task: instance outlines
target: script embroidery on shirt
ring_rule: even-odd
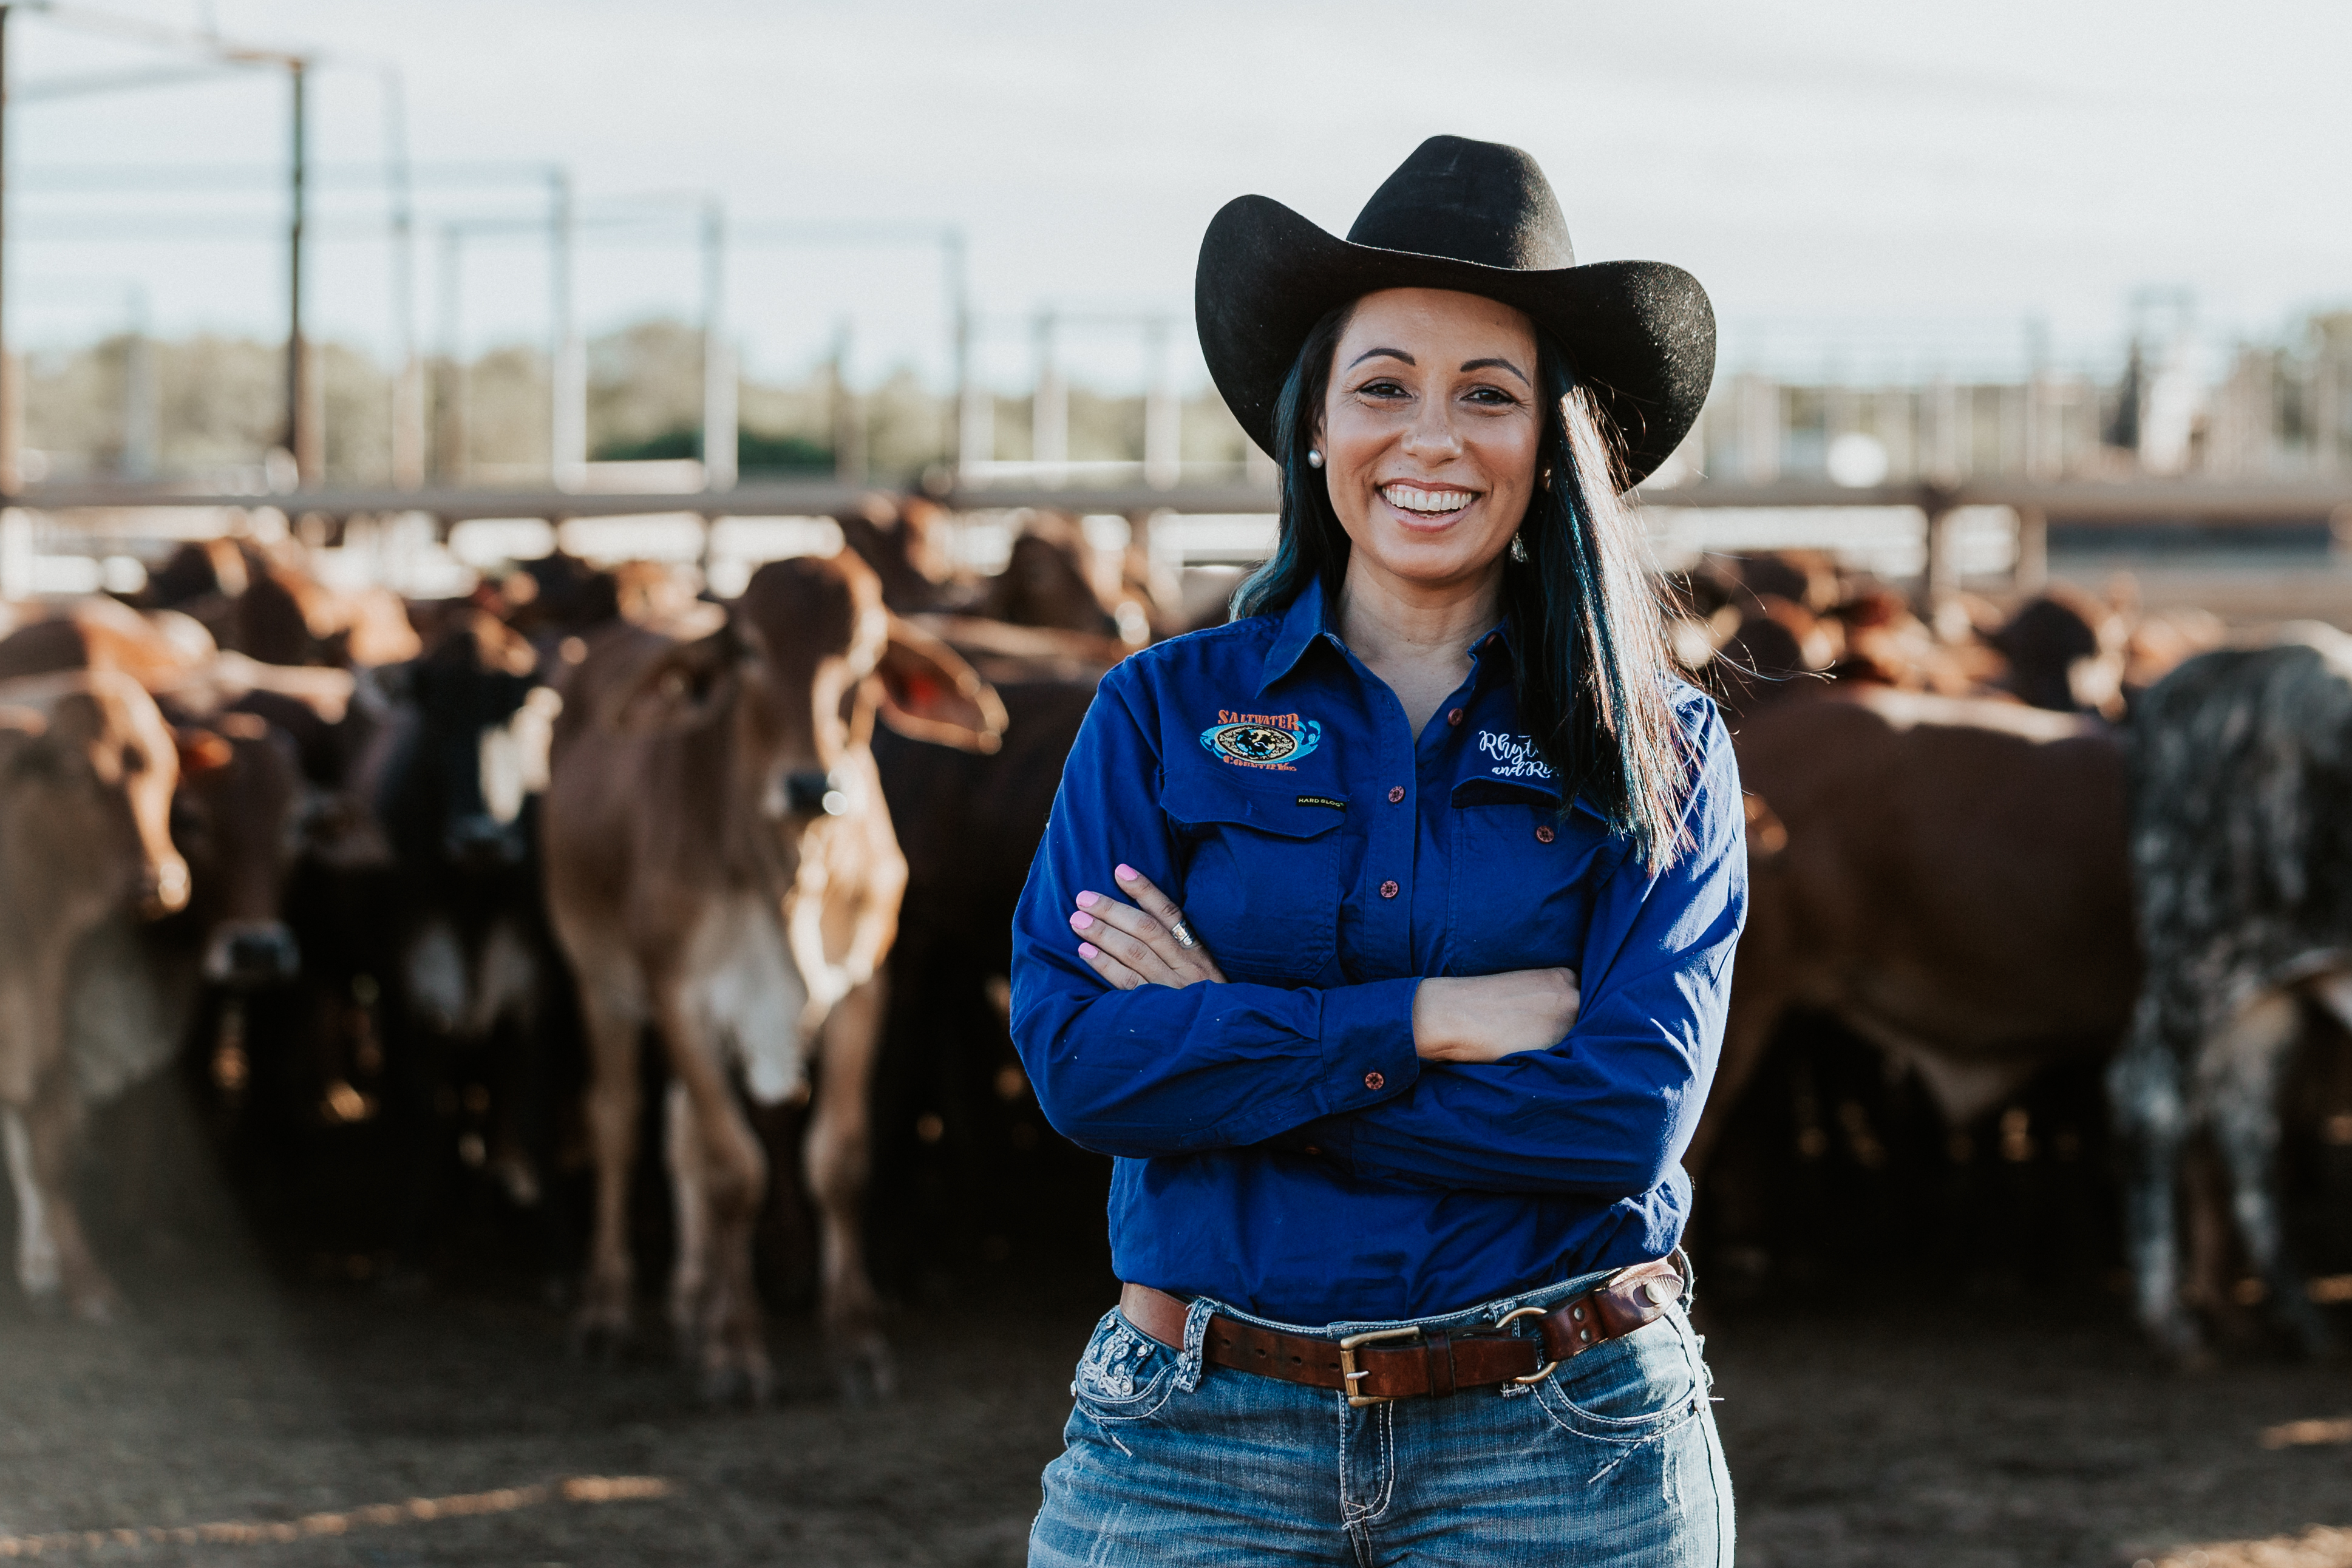
[[[1317,750],[1320,737],[1320,722],[1303,718],[1297,714],[1255,714],[1220,709],[1216,724],[1201,733],[1202,745],[1221,760],[1235,766],[1295,772],[1295,763]]]
[[[1510,735],[1481,730],[1478,737],[1478,746],[1485,754],[1497,760],[1490,771],[1496,777],[1551,779],[1554,771],[1541,759],[1529,737]]]

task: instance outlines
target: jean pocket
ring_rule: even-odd
[[[1179,1354],[1135,1327],[1115,1308],[1099,1321],[1076,1366],[1070,1392],[1079,1409],[1098,1423],[1112,1424],[1139,1420],[1156,1413],[1175,1387]]]
[[[1615,1441],[1639,1441],[1663,1433],[1696,1417],[1707,1399],[1704,1372],[1690,1332],[1679,1312],[1670,1312],[1643,1328],[1562,1363],[1552,1375],[1536,1385],[1536,1404],[1557,1425],[1581,1437]]]

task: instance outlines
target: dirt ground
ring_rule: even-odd
[[[519,1277],[403,1290],[331,1277],[257,1242],[244,1209],[197,1159],[173,1176],[173,1223],[108,1238],[136,1319],[107,1329],[33,1319],[8,1283],[0,1285],[0,1554],[54,1560],[282,1563],[981,1564],[1021,1562],[1040,1468],[1057,1450],[1071,1364],[1111,1286],[1087,1267],[979,1270],[955,1283],[960,1308],[903,1307],[894,1320],[903,1386],[889,1403],[852,1408],[835,1395],[805,1315],[776,1324],[782,1398],[759,1414],[701,1408],[686,1376],[654,1353],[605,1368],[569,1359],[562,1312]],[[2238,1350],[2202,1376],[2160,1373],[2137,1345],[2117,1295],[2102,1284],[1966,1286],[1913,1275],[1890,1284],[1858,1265],[1811,1293],[1843,1308],[1724,1288],[1703,1301],[1738,1505],[1743,1564],[2190,1564],[2256,1561],[2218,1546],[2352,1521],[2352,1374]],[[2315,1548],[2282,1563],[2352,1563]],[[2265,1447],[2290,1422],[2302,1441]]]

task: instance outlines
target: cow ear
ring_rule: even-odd
[[[872,678],[881,686],[880,718],[893,730],[907,737],[986,755],[999,750],[1008,720],[1002,699],[965,660],[945,643],[893,615],[890,619],[888,640]]]
[[[234,750],[230,741],[212,729],[181,726],[173,730],[181,774],[183,779],[199,777],[227,766],[233,759]]]
[[[730,621],[710,634],[691,642],[676,643],[662,651],[617,692],[608,710],[614,727],[630,736],[667,733],[696,727],[709,718],[727,694],[726,679],[740,659],[742,647]]]

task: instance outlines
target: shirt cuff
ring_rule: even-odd
[[[1337,1114],[1367,1107],[1401,1093],[1415,1082],[1420,1066],[1413,1041],[1412,1010],[1419,976],[1328,989],[1322,992],[1321,1041],[1325,1071],[1324,1115]]]

